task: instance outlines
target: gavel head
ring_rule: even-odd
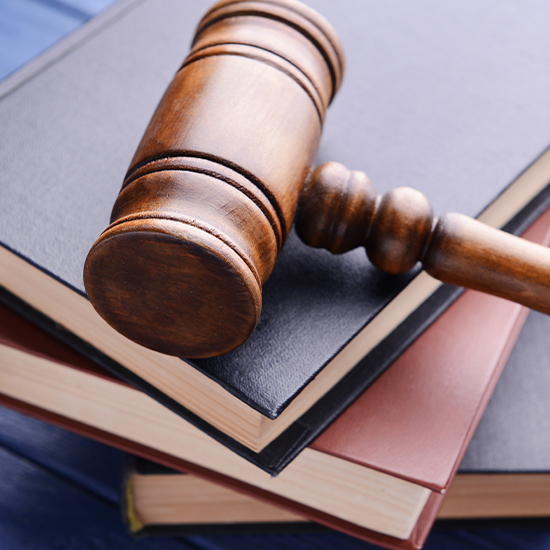
[[[343,69],[343,52],[336,33],[318,13],[293,0],[222,0],[208,12],[198,26],[191,51],[160,102],[133,159],[112,213],[111,223],[89,251],[83,276],[88,297],[99,314],[115,329],[140,344],[164,353],[192,358],[218,355],[238,347],[254,330],[261,312],[261,287],[270,274],[293,221],[298,199],[317,153],[325,112],[341,81]]]

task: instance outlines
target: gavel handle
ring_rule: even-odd
[[[397,188],[379,197],[365,173],[349,170],[339,163],[328,163],[316,169],[309,181],[301,198],[296,224],[298,235],[307,244],[328,249],[334,253],[341,253],[363,245],[372,263],[383,271],[395,274],[407,271],[420,260],[428,274],[444,282],[481,291],[508,299],[545,313],[550,313],[550,249],[541,246],[493,228],[461,214],[451,213],[435,219],[428,199],[421,192],[408,188]]]
[[[444,282],[481,291],[508,299],[544,313],[550,314],[550,249],[496,229],[461,214],[447,214],[439,219],[428,247],[421,261],[426,271],[435,278]]]

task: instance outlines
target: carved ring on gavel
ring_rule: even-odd
[[[331,162],[312,171],[326,110],[341,82],[344,63],[343,49],[333,29],[318,13],[293,0],[222,0],[208,12],[198,26],[191,51],[163,97],[137,149],[112,212],[111,223],[89,251],[83,276],[89,299],[101,316],[118,331],[144,346],[173,355],[192,358],[215,356],[232,350],[247,339],[260,319],[261,289],[272,270],[298,210],[296,229],[303,242],[339,253],[364,245],[372,264],[389,273],[403,273],[420,261],[428,273],[443,281],[505,297],[546,313],[550,313],[550,250],[489,227],[459,214],[449,214],[435,220],[429,201],[418,191],[401,187],[379,197],[366,176]]]

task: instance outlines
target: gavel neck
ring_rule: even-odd
[[[381,270],[391,274],[405,273],[420,261],[427,272],[435,278],[447,283],[478,290],[506,298],[546,313],[550,313],[550,250],[490,227],[466,216],[454,213],[435,218],[430,202],[422,193],[410,188],[398,188],[379,196],[365,173],[350,170],[338,163],[328,163],[318,167],[312,174],[301,197],[296,222],[297,235],[308,245],[327,249],[334,253],[342,253],[363,245],[371,262]]]
[[[404,273],[413,267],[422,257],[429,245],[434,224],[433,208],[427,198],[421,192],[405,187],[397,188],[380,197],[365,173],[358,171],[350,171],[340,163],[328,163],[318,167],[312,174],[301,197],[296,222],[296,228],[299,236],[307,245],[324,248],[336,254],[345,252],[364,245],[372,263],[380,269],[391,274]]]

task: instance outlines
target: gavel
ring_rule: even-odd
[[[372,264],[393,275],[409,270],[419,262],[430,275],[442,281],[504,297],[549,314],[550,310],[550,251],[457,213],[435,218],[429,200],[419,191],[401,187],[379,196],[365,174],[331,162],[313,170],[326,110],[341,84],[344,68],[344,52],[335,31],[320,14],[294,0],[223,0],[210,9],[198,25],[190,53],[166,91],[138,147],[112,211],[111,223],[90,249],[84,269],[84,283],[90,301],[101,316],[124,336],[159,352],[190,358],[209,357],[226,353],[246,341],[260,319],[263,285],[268,278],[293,223],[300,238],[308,245],[325,248],[337,254],[363,245]]]

